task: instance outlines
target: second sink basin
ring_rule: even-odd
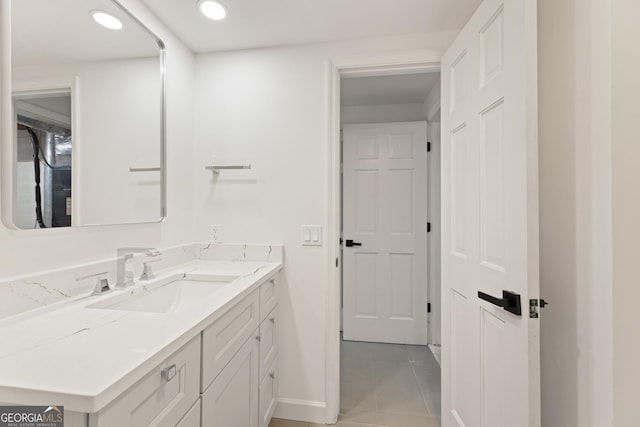
[[[236,277],[228,276],[214,280],[195,280],[187,278],[182,278],[150,290],[141,290],[132,294],[119,295],[86,307],[90,308],[146,312],[158,313],[177,312],[185,311],[206,297],[216,292],[233,281]]]

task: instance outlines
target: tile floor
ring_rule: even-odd
[[[341,413],[337,425],[341,427],[440,427],[440,368],[428,347],[343,341],[341,345]],[[273,419],[269,427],[318,427],[320,424]]]

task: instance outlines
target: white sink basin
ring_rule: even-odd
[[[185,311],[197,304],[204,298],[216,292],[238,277],[226,276],[210,280],[197,280],[182,278],[150,290],[137,289],[130,293],[115,296],[106,300],[87,306],[87,308],[131,311],[161,313]]]

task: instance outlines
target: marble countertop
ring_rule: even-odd
[[[126,290],[117,290],[98,296],[82,296],[0,320],[0,402],[33,405],[63,405],[67,411],[93,413],[102,409],[156,366],[187,343],[222,314],[272,276],[283,266],[280,262],[256,262],[195,260],[164,271],[154,279],[143,284],[149,288],[167,283],[186,274],[194,278],[205,279],[209,276],[241,276],[216,292],[202,299],[187,311],[162,313],[127,311],[86,307],[113,297],[118,293],[142,292],[140,282]]]

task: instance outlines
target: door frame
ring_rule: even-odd
[[[441,50],[421,50],[365,57],[338,58],[328,61],[328,131],[327,156],[328,160],[327,187],[328,208],[327,217],[328,228],[327,232],[329,245],[328,252],[328,282],[325,345],[325,384],[326,424],[333,424],[337,421],[340,405],[340,323],[341,301],[341,265],[339,240],[341,228],[341,164],[340,115],[340,80],[342,76],[361,77],[406,74],[421,72],[439,72],[441,69],[440,62],[445,49]]]

